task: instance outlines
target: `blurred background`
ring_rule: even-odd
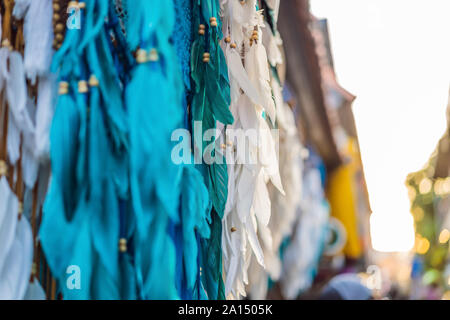
[[[305,287],[299,298],[314,298],[336,275],[346,273],[357,274],[372,292],[374,297],[381,299],[450,299],[450,118],[449,92],[450,80],[450,0],[283,0],[280,9],[279,30],[283,38],[287,65],[286,80],[291,102],[297,114],[304,144],[323,164],[323,189],[330,212],[330,229],[312,284]],[[271,293],[274,298],[278,294],[276,285]]]

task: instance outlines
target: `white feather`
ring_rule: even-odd
[[[56,76],[49,74],[39,78],[37,104],[36,119],[35,142],[35,157],[44,162],[48,160],[50,148],[49,138],[50,130],[57,98],[56,81]]]
[[[6,257],[13,242],[14,238],[14,234],[16,229],[17,219],[18,206],[19,206],[17,197],[11,190],[7,180],[5,177],[1,177],[0,180],[0,243],[2,244],[0,247],[0,273],[6,260]]]
[[[46,294],[38,280],[35,277],[30,283],[29,281],[28,287],[26,293],[24,297],[24,300],[46,300]]]
[[[16,227],[14,240],[10,248],[4,264],[2,270],[0,270],[0,299],[9,300],[19,300],[24,298],[31,273],[32,260],[33,254],[33,241],[31,228],[26,218],[22,216]],[[17,212],[15,212],[14,219],[17,219]]]
[[[52,25],[52,16],[53,12],[51,0],[41,0],[37,1],[23,0],[16,3],[14,9],[14,16],[24,17],[24,38],[25,42],[24,59],[25,70],[28,79],[30,79],[32,84],[35,84],[37,76],[43,75],[47,73],[51,63],[52,53],[53,32]]]

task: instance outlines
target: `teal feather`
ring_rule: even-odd
[[[126,98],[130,127],[130,183],[132,203],[136,221],[136,236],[134,246],[138,286],[141,299],[179,299],[175,283],[175,275],[176,257],[174,244],[168,233],[169,222],[179,222],[178,207],[182,174],[182,167],[175,165],[171,160],[171,151],[173,146],[170,142],[172,131],[176,129],[182,120],[179,108],[181,101],[182,86],[181,75],[172,62],[177,59],[169,39],[174,26],[174,10],[172,1],[146,1],[140,0],[127,7],[128,17],[127,30],[128,42],[133,50],[140,48],[149,51],[155,48],[158,52],[159,60],[136,65],[132,73],[131,81],[126,88]],[[162,112],[164,116],[159,117],[157,122],[153,119]]]
[[[53,63],[54,70],[60,70],[60,79],[70,82],[69,92],[59,97],[51,131],[51,157],[53,177],[45,203],[40,233],[42,246],[53,274],[58,281],[64,299],[117,299],[121,297],[121,288],[126,286],[122,284],[120,272],[123,263],[119,264],[118,242],[119,238],[119,192],[127,193],[118,187],[117,183],[127,184],[126,175],[127,169],[123,153],[126,149],[126,119],[119,120],[123,108],[121,99],[109,106],[105,97],[121,96],[119,85],[117,76],[104,71],[110,62],[109,70],[114,69],[110,53],[106,54],[108,43],[102,40],[109,31],[104,26],[109,0],[94,1],[90,0],[85,3],[89,12],[94,12],[84,24],[100,26],[93,29],[97,34],[90,33],[91,40],[84,49],[79,43],[84,39],[82,32],[76,31],[81,35],[70,35],[56,54]],[[73,264],[81,268],[81,290],[70,290],[66,285],[66,268]],[[89,93],[78,93],[77,82],[85,79],[92,72],[109,85],[91,88]],[[120,137],[115,141],[110,141],[109,136]],[[63,53],[68,55],[66,60],[61,59]],[[99,5],[98,10],[92,10],[95,4]],[[109,89],[107,95],[103,95],[105,88]]]
[[[194,290],[196,283],[199,266],[197,265],[198,249],[197,239],[195,235],[196,230],[202,238],[210,238],[210,229],[206,217],[209,209],[208,202],[208,190],[202,181],[202,177],[196,169],[189,166],[185,166],[183,174],[181,204],[181,210],[183,225],[183,251],[185,271],[187,276],[187,285],[189,290]]]
[[[202,121],[202,135],[207,130],[216,128],[216,121],[220,121],[225,125],[232,124],[234,119],[229,109],[230,101],[230,92],[227,67],[224,55],[219,45],[219,41],[223,36],[221,29],[219,10],[219,0],[197,0],[194,6],[194,21],[197,26],[207,21],[206,35],[200,35],[194,30],[195,39],[192,48],[191,68],[192,72],[192,82],[194,94],[192,104],[192,121]],[[221,224],[228,193],[228,175],[225,160],[221,155],[222,164],[215,162],[207,167],[203,172],[205,181],[208,187],[210,199],[215,210],[211,214],[210,226],[211,230],[211,238],[201,240],[202,248],[203,284],[209,299],[224,299],[224,290],[222,274]],[[216,141],[214,136],[212,142],[205,142],[194,136],[194,145],[197,150],[204,150],[207,145]],[[207,52],[211,55],[208,63],[203,62],[203,52]],[[216,18],[217,26],[212,26],[210,21],[212,17]],[[213,149],[211,156],[219,157]]]

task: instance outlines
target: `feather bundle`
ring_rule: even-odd
[[[58,74],[59,93],[50,132],[50,156],[52,167],[52,181],[45,201],[40,232],[42,246],[54,276],[58,281],[64,299],[132,299],[136,297],[129,288],[130,279],[125,284],[120,275],[122,269],[131,270],[127,252],[119,255],[120,203],[128,191],[126,147],[126,117],[121,96],[121,85],[115,69],[115,58],[111,42],[111,26],[104,22],[112,19],[109,0],[96,1],[90,0],[85,2],[82,30],[68,29],[64,42],[53,58],[52,70]],[[43,123],[39,134],[45,137],[49,119],[53,111],[54,85],[50,76],[42,84],[47,91],[41,102]],[[77,265],[81,271],[82,290],[71,290],[65,285],[67,276],[66,269]],[[44,143],[41,150],[45,152],[46,147]]]
[[[196,0],[193,7],[194,17],[194,39],[191,55],[191,71],[193,95],[191,107],[191,115],[192,127],[196,128],[196,122],[201,122],[202,131],[194,135],[194,153],[196,161],[212,158],[211,163],[201,165],[205,183],[207,184],[213,208],[210,219],[211,237],[201,241],[202,251],[201,265],[204,271],[203,283],[209,299],[225,299],[222,275],[222,256],[221,239],[222,229],[221,220],[224,214],[228,192],[228,173],[223,151],[218,146],[220,142],[220,131],[216,128],[232,124],[234,119],[229,109],[230,99],[228,72],[226,61],[222,49],[219,44],[222,34],[220,16],[220,6],[218,0]],[[204,134],[214,129],[214,133],[209,141],[204,141]],[[207,148],[212,145],[212,149]]]
[[[231,109],[236,121],[230,129],[256,132],[256,136],[249,136],[248,150],[244,150],[245,141],[234,141],[236,152],[229,151],[230,161],[235,164],[228,166],[228,175],[233,178],[229,183],[229,195],[227,201],[227,210],[223,222],[224,234],[222,238],[224,254],[224,266],[226,277],[225,287],[227,296],[231,298],[246,296],[246,286],[249,282],[247,271],[253,258],[264,269],[265,259],[262,245],[271,246],[272,239],[268,227],[271,214],[271,205],[267,187],[268,180],[284,194],[279,173],[275,142],[269,127],[276,122],[276,110],[270,85],[269,65],[266,50],[259,38],[265,26],[261,12],[256,10],[256,1],[247,1],[243,4],[232,1],[223,1],[225,43],[224,44],[231,82]]]

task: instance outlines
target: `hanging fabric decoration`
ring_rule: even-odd
[[[250,272],[248,289],[252,299],[265,299],[269,288],[269,278],[273,281],[279,280],[282,269],[280,257],[280,248],[282,243],[292,232],[297,210],[300,203],[301,195],[302,165],[301,152],[303,148],[298,135],[294,114],[289,105],[284,102],[282,90],[283,83],[278,71],[285,73],[281,50],[282,42],[280,35],[277,30],[277,23],[280,1],[263,1],[261,3],[266,24],[266,27],[262,29],[262,43],[266,49],[268,61],[270,66],[270,84],[276,108],[276,123],[277,135],[275,139],[279,153],[279,166],[285,194],[280,193],[271,183],[269,187],[272,211],[269,226],[270,231],[261,229],[258,235],[262,244],[266,268],[264,269],[253,259],[249,268]]]
[[[246,296],[246,286],[248,282],[247,270],[253,257],[252,252],[258,264],[265,267],[263,250],[258,235],[263,236],[262,241],[271,246],[271,237],[268,225],[270,218],[270,201],[267,186],[269,179],[279,192],[284,193],[279,174],[275,144],[269,125],[276,122],[276,110],[270,86],[269,66],[266,51],[260,39],[264,25],[262,13],[257,8],[255,0],[238,2],[233,1],[223,2],[225,40],[224,44],[231,81],[231,109],[236,120],[231,129],[238,130],[249,133],[249,150],[245,150],[245,142],[235,138],[227,137],[230,145],[236,145],[234,153],[230,153],[234,165],[229,165],[229,193],[223,225],[224,267],[226,275],[226,293],[229,298]]]
[[[23,299],[26,293],[31,273],[33,256],[33,244],[31,227],[27,219],[23,214],[24,210],[24,192],[25,186],[32,187],[36,181],[37,167],[29,157],[30,146],[27,142],[34,131],[34,126],[32,120],[32,106],[28,97],[22,54],[24,45],[23,32],[23,23],[17,20],[22,16],[15,16],[15,4],[13,0],[8,0],[3,2],[2,37],[0,55],[0,118],[2,126],[0,149],[0,239],[4,242],[0,254],[0,299]],[[14,31],[12,27],[13,19],[15,24]]]
[[[175,22],[175,11],[172,1],[138,1],[127,6],[127,38],[130,48],[136,51],[136,65],[132,73],[132,79],[126,89],[126,96],[130,125],[130,175],[132,203],[136,221],[136,232],[134,247],[138,287],[142,299],[173,299],[181,297],[200,298],[204,295],[199,282],[200,268],[198,264],[198,244],[197,237],[208,238],[211,232],[207,223],[208,195],[199,174],[193,167],[176,165],[171,157],[173,145],[169,142],[172,132],[182,124],[183,91],[181,74],[179,66],[173,62],[177,59],[175,51],[170,41]],[[177,255],[176,240],[171,239],[169,231],[175,224],[175,233],[182,238],[181,258]],[[182,290],[176,280],[176,265],[184,265],[185,278],[181,282]],[[166,116],[154,122],[154,116],[158,114],[161,104],[165,109]],[[154,97],[153,101],[147,98]]]
[[[58,50],[53,59],[53,71],[58,72],[59,95],[51,130],[51,144],[52,180],[45,204],[40,233],[41,243],[52,272],[60,285],[60,290],[64,299],[135,299],[135,291],[128,288],[133,276],[124,283],[119,271],[129,263],[123,241],[119,236],[121,215],[126,215],[126,211],[119,209],[120,200],[127,198],[126,116],[121,97],[121,87],[115,64],[117,58],[111,50],[113,46],[110,35],[114,26],[114,11],[110,9],[109,0],[89,0],[78,3],[70,2],[71,9],[79,12],[82,24],[80,29],[68,28],[63,42],[56,43]],[[67,273],[77,273],[80,278],[71,285],[76,286],[80,283],[84,284],[77,291],[66,285]],[[63,11],[69,9],[62,4]],[[111,25],[105,23],[107,18]]]
[[[296,121],[296,111],[283,97],[285,66],[281,37],[277,29],[280,0],[1,0],[0,8],[0,299],[187,299],[265,299],[272,283],[277,281],[285,298],[293,298],[311,286],[324,246],[330,211],[324,192],[323,164],[311,149],[307,161]],[[343,204],[338,181],[346,181],[344,198],[353,200],[350,186],[352,169],[350,165],[331,174],[328,191],[333,215],[339,218]],[[359,246],[345,247],[347,255],[357,257]],[[350,245],[358,237],[348,232]],[[355,230],[354,221],[349,221],[350,229]]]
[[[195,0],[193,8],[194,18],[194,26],[199,26],[197,31],[194,27],[194,42],[192,46],[191,61],[191,72],[193,97],[191,105],[191,117],[194,134],[193,140],[194,144],[194,152],[196,163],[207,162],[201,166],[204,178],[207,185],[213,208],[210,219],[211,238],[202,241],[202,261],[203,273],[202,280],[209,299],[225,299],[222,275],[222,258],[221,239],[222,229],[221,220],[223,216],[228,192],[227,188],[228,182],[227,166],[222,148],[220,147],[219,131],[215,128],[232,124],[234,120],[229,108],[230,98],[228,76],[226,61],[219,42],[222,37],[219,0]]]
[[[301,293],[310,287],[317,271],[319,261],[326,239],[327,230],[329,215],[329,206],[325,198],[323,180],[321,176],[321,168],[323,164],[318,156],[314,153],[312,149],[309,149],[309,156],[305,161],[305,165],[303,181],[303,190],[297,219],[295,223],[293,235],[288,244],[283,256],[283,271],[281,274],[280,285],[283,296],[288,299],[294,299]]]

